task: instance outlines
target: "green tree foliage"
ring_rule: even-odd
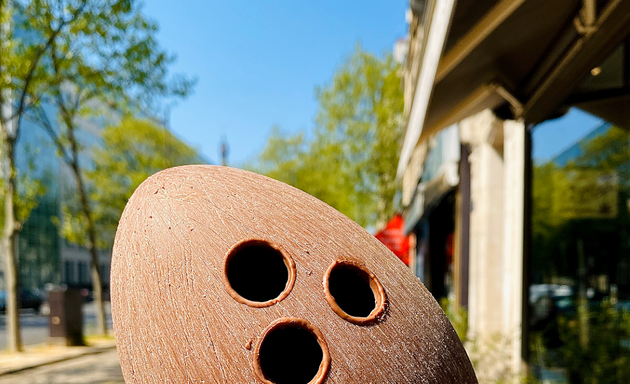
[[[87,173],[87,178],[91,186],[90,198],[94,205],[94,216],[97,224],[99,236],[99,242],[102,247],[111,245],[119,219],[128,199],[136,188],[149,176],[161,170],[176,166],[197,163],[201,160],[197,151],[181,141],[168,130],[148,120],[126,118],[119,125],[107,127],[103,132],[103,141],[102,145],[94,149],[95,168]],[[68,236],[79,234],[82,228],[67,228]]]
[[[19,180],[16,175],[14,147],[19,135],[20,122],[26,113],[43,126],[53,139],[60,155],[69,167],[75,179],[79,210],[66,209],[63,219],[84,224],[87,239],[80,242],[88,247],[92,258],[92,276],[95,300],[100,304],[101,279],[98,260],[96,231],[83,168],[90,166],[81,155],[85,144],[81,138],[82,122],[103,113],[103,106],[131,112],[144,111],[155,112],[164,98],[187,95],[194,83],[190,80],[177,76],[168,78],[168,65],[174,60],[161,49],[156,41],[157,25],[142,15],[141,2],[133,0],[2,0],[0,4],[2,42],[0,86],[2,113],[2,129],[7,167],[7,191],[5,195],[5,224],[3,248],[9,260],[8,276],[15,276],[16,259],[11,250],[24,218],[19,218]],[[11,350],[20,350],[16,306],[11,298],[9,307],[11,335]],[[99,332],[105,332],[103,305],[99,305],[98,324]],[[60,116],[47,116],[44,105],[56,105]],[[17,288],[17,279],[11,279],[11,297]],[[77,233],[67,238],[78,239]]]
[[[586,142],[581,148],[583,152],[576,160],[576,165],[587,166],[595,166],[598,168],[606,170],[617,170],[621,167],[630,164],[630,129],[624,129],[613,125],[607,132]]]
[[[558,167],[551,162],[534,166],[532,185],[532,235],[533,247],[536,251],[532,253],[532,265],[536,265],[539,270],[544,270],[547,274],[545,278],[557,274],[556,266],[557,238],[559,227],[564,221],[561,217],[555,214],[554,207],[555,186],[558,185],[558,179],[562,176]]]
[[[73,174],[75,181],[76,201],[66,205],[62,219],[62,233],[68,240],[84,246],[89,250],[92,260],[91,271],[95,300],[99,308],[98,323],[99,332],[107,333],[101,298],[102,280],[98,252],[99,238],[96,226],[95,207],[89,196],[90,187],[86,182],[84,172],[92,166],[81,155],[85,143],[80,131],[113,107],[129,112],[138,111],[153,112],[164,98],[187,95],[194,82],[182,77],[168,78],[168,66],[173,60],[159,46],[155,37],[157,25],[143,16],[141,2],[132,0],[77,0],[87,8],[63,37],[54,41],[44,55],[47,73],[52,80],[50,86],[33,108],[33,118],[39,122],[50,135],[57,147],[59,153]],[[51,123],[54,117],[47,116],[44,102],[58,106],[60,123],[57,130]],[[44,22],[54,20],[56,3],[39,0],[44,6]]]
[[[630,378],[630,351],[625,345],[630,338],[630,312],[621,309],[617,300],[623,297],[623,282],[619,282],[614,272],[630,260],[630,244],[627,240],[630,226],[630,212],[627,205],[630,200],[630,130],[613,126],[604,133],[581,143],[581,153],[562,167],[552,162],[535,166],[533,174],[533,186],[532,235],[533,239],[532,274],[537,283],[556,283],[561,281],[574,287],[574,296],[563,300],[563,309],[535,305],[551,313],[539,318],[531,327],[530,341],[531,359],[549,367],[565,367],[571,382],[590,383],[614,383],[627,382]],[[603,276],[621,286],[620,293],[595,287],[594,280]],[[590,287],[596,289],[595,299],[586,299],[586,289]],[[617,204],[613,209],[596,210],[602,203]]]
[[[26,173],[15,170],[17,185],[18,188],[15,201],[15,216],[18,222],[23,223],[29,218],[31,213],[39,204],[39,198],[43,196],[47,191],[46,182],[49,175],[45,174],[43,178],[34,178],[33,175],[37,170],[35,159],[36,154],[34,154],[31,148],[26,148],[25,152],[28,157]],[[0,206],[4,206],[6,193],[4,180],[0,180]],[[4,226],[5,220],[5,210],[0,210],[0,227]]]
[[[630,350],[625,345],[630,339],[630,312],[616,309],[609,301],[603,301],[597,308],[590,313],[589,319],[591,336],[587,346],[580,345],[580,330],[579,322],[572,318],[564,316],[559,317],[558,325],[560,338],[563,343],[559,351],[569,371],[572,382],[578,382],[586,384],[609,384],[630,382]]]
[[[254,168],[258,172],[292,185],[320,199],[339,210],[363,226],[373,225],[379,220],[387,220],[394,213],[394,201],[397,185],[395,178],[399,146],[403,131],[403,98],[398,65],[394,62],[391,54],[379,57],[364,51],[358,45],[356,50],[335,73],[330,83],[316,90],[319,106],[312,139],[301,133],[292,136],[283,134],[279,128],[275,127]]]
[[[24,1],[16,0],[0,0],[0,135],[2,146],[0,153],[2,165],[4,214],[1,251],[6,263],[5,276],[7,291],[7,329],[9,351],[18,352],[22,349],[20,332],[17,294],[19,285],[17,267],[16,242],[23,225],[35,203],[33,202],[39,188],[19,183],[25,179],[18,172],[16,165],[16,144],[20,135],[21,123],[26,111],[38,102],[39,96],[47,90],[51,83],[49,68],[44,56],[54,43],[63,37],[69,30],[87,11],[86,1],[66,1],[48,2],[41,0]]]
[[[581,144],[582,153],[566,165],[561,167],[551,162],[534,166],[533,172],[532,195],[533,206],[532,215],[532,228],[533,246],[536,251],[532,255],[534,265],[540,270],[545,270],[549,277],[559,275],[557,268],[562,263],[558,263],[558,255],[567,253],[569,233],[572,228],[582,228],[586,234],[596,232],[609,227],[614,234],[614,227],[628,223],[626,202],[630,196],[630,131],[613,126],[605,133]],[[618,198],[614,199],[618,205],[613,211],[618,213],[614,219],[589,217],[581,218],[574,218],[560,212],[563,206],[572,203],[567,201],[569,188],[576,187],[577,181],[595,187],[601,182],[600,178],[611,173],[616,174],[617,191],[606,190],[607,185],[601,193],[618,193]],[[565,272],[571,269],[564,265]]]
[[[613,125],[605,134],[594,138],[585,143],[581,148],[583,152],[581,156],[575,161],[575,166],[580,167],[594,167],[603,171],[612,171],[618,174],[619,185],[623,194],[630,195],[630,129],[624,129]]]

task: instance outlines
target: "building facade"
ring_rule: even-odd
[[[467,339],[482,382],[530,376],[548,383],[602,382],[596,375],[616,378],[609,382],[626,382],[630,371],[621,363],[629,356],[630,324],[625,324],[624,309],[630,299],[628,268],[630,261],[630,61],[630,1],[578,1],[498,0],[478,1],[428,0],[410,2],[413,15],[409,23],[409,50],[404,73],[407,127],[397,172],[401,180],[406,230],[415,238],[414,270],[436,297],[467,311]],[[583,363],[599,351],[607,356],[597,367]],[[612,329],[607,342],[604,329]]]
[[[20,137],[17,143],[16,156],[18,171],[23,177],[24,182],[30,183],[36,180],[43,185],[43,195],[39,196],[36,205],[25,222],[18,238],[18,262],[21,286],[29,289],[42,290],[49,284],[91,289],[91,276],[90,271],[91,259],[88,250],[70,243],[61,236],[58,224],[63,213],[62,205],[74,196],[76,183],[73,174],[67,164],[57,156],[56,149],[49,135],[35,122],[27,118],[22,120]],[[90,167],[93,147],[100,144],[100,133],[107,125],[117,122],[117,117],[112,115],[107,118],[84,118],[78,123],[81,128],[80,137],[83,148],[80,158],[82,163]],[[100,250],[100,265],[106,290],[108,285],[110,250]],[[57,120],[57,110],[55,106],[47,106],[43,109],[52,123]]]

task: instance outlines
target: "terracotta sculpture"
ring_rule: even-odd
[[[164,170],[146,180],[130,198],[120,221],[113,251],[111,281],[112,312],[120,362],[127,383],[280,383],[477,383],[474,371],[457,335],[434,299],[415,276],[381,243],[355,223],[331,207],[305,193],[280,182],[242,170],[211,166],[186,166]]]

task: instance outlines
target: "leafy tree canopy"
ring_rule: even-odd
[[[564,254],[575,252],[573,239],[577,236],[588,239],[587,244],[597,250],[615,249],[608,236],[616,236],[621,228],[626,225],[630,219],[627,202],[630,197],[630,130],[612,126],[603,134],[580,143],[581,153],[564,166],[559,166],[552,161],[534,166],[533,172],[532,195],[532,232],[533,244],[532,263],[538,271],[544,271],[547,278],[574,272],[562,258]],[[602,211],[602,215],[572,215],[562,208],[584,205],[598,207],[602,196],[606,196],[603,201],[614,204],[609,211]],[[609,175],[614,175],[615,185],[614,190],[607,184],[601,184]],[[575,205],[576,193],[584,200],[579,204]],[[584,190],[585,185],[591,187]]]
[[[395,178],[399,146],[403,131],[403,96],[399,75],[399,67],[394,61],[391,54],[380,57],[364,51],[358,45],[354,52],[335,73],[330,83],[315,90],[319,106],[312,138],[302,132],[295,135],[286,135],[277,127],[273,128],[268,143],[252,168],[258,172],[292,185],[318,198],[339,210],[363,226],[373,225],[379,220],[385,220],[392,216],[397,185]]]
[[[102,145],[94,149],[95,168],[87,173],[88,180],[92,186],[89,199],[93,202],[95,219],[99,228],[101,246],[111,245],[117,224],[128,199],[136,188],[149,176],[161,170],[175,166],[202,162],[197,150],[193,149],[173,135],[169,130],[150,121],[131,118],[126,118],[120,124],[106,128],[103,132],[103,141]],[[75,228],[67,227],[68,235],[81,233]]]
[[[133,0],[36,0],[22,1],[14,0],[12,4],[15,11],[15,42],[24,52],[40,46],[45,47],[40,56],[42,62],[35,74],[33,84],[41,84],[43,89],[32,86],[29,96],[26,116],[39,125],[49,134],[59,154],[71,171],[77,185],[69,186],[61,217],[62,235],[70,242],[90,248],[91,209],[99,212],[113,207],[102,208],[89,196],[82,196],[95,187],[84,182],[86,170],[94,169],[91,145],[100,133],[92,127],[102,125],[107,121],[117,121],[121,115],[138,113],[153,114],[158,113],[162,102],[173,97],[185,97],[190,93],[195,81],[179,75],[169,76],[168,67],[175,59],[161,48],[156,38],[158,25],[143,15],[141,2]],[[144,140],[137,131],[129,130],[127,143],[137,139]],[[94,242],[102,246],[109,243],[109,239],[100,239],[98,234],[107,233],[99,231]]]
[[[92,277],[95,301],[99,303],[98,324],[99,332],[106,333],[105,320],[101,297],[102,284],[96,247],[99,242],[83,175],[84,170],[91,168],[80,155],[86,143],[81,140],[82,133],[90,129],[85,118],[103,116],[103,106],[125,112],[155,114],[164,98],[187,96],[194,82],[185,78],[168,76],[168,65],[174,60],[160,48],[156,39],[157,25],[142,14],[142,2],[134,0],[0,0],[0,133],[4,144],[2,151],[5,181],[4,205],[6,214],[2,242],[2,253],[6,255],[8,270],[10,350],[20,351],[17,306],[17,259],[13,251],[16,238],[40,190],[36,183],[28,184],[22,180],[16,167],[15,148],[20,134],[22,118],[27,114],[49,133],[60,155],[71,170],[76,182],[75,191],[79,201],[78,207],[72,207],[73,201],[65,206],[62,225],[64,235],[68,240],[88,247],[92,258]],[[48,116],[46,109],[52,105],[59,116]]]

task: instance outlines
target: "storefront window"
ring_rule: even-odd
[[[533,375],[542,382],[557,383],[630,383],[630,127],[621,127],[574,108],[563,117],[540,124],[533,132],[532,209],[531,224],[532,238],[529,268],[529,311],[528,328],[529,360]]]

